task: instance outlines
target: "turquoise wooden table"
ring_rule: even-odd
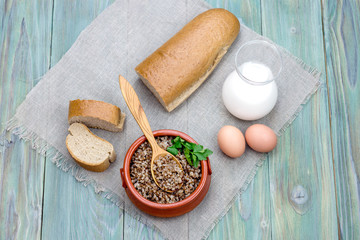
[[[360,45],[360,4],[358,0],[337,1],[333,0],[229,0],[219,1],[207,0],[212,6],[226,8],[240,18],[242,22],[257,32],[271,39],[322,72],[320,89],[305,106],[293,123],[279,139],[277,148],[270,153],[247,190],[235,203],[210,234],[209,239],[360,239],[360,231]],[[142,224],[96,193],[92,187],[84,187],[70,175],[58,169],[55,165],[36,153],[29,144],[12,135],[11,140],[0,146],[0,239],[161,239],[160,235]],[[6,121],[14,114],[16,108],[49,68],[55,65],[76,39],[79,33],[104,9],[114,1],[99,0],[0,0],[0,81],[1,113],[0,117],[2,138]]]

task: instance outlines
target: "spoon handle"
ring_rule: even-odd
[[[123,77],[119,74],[119,83],[122,94],[130,111],[141,129],[147,139],[153,148],[157,147],[157,144],[146,116],[138,97],[135,91],[128,81]]]

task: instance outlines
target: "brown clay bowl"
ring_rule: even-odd
[[[146,199],[136,190],[132,183],[130,176],[130,166],[131,158],[140,145],[146,140],[145,136],[141,136],[131,145],[126,154],[123,167],[120,171],[123,186],[128,196],[135,206],[144,212],[157,217],[175,217],[186,213],[194,209],[203,200],[209,189],[211,180],[211,172],[212,174],[209,158],[205,161],[201,161],[201,166],[202,176],[199,185],[191,195],[184,199],[176,203],[164,204],[156,203]],[[166,130],[161,130],[153,131],[154,136],[179,136],[188,142],[197,143],[197,142],[185,133],[175,130],[164,129]]]

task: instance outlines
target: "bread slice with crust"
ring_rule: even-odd
[[[125,114],[121,112],[120,108],[114,105],[102,101],[92,100],[81,100],[77,99],[69,102],[69,108],[68,121],[70,125],[76,122],[82,123],[89,127],[103,129],[108,131],[117,132],[122,132],[125,119]]]
[[[72,123],[68,129],[69,133],[66,139],[66,146],[70,154],[79,165],[87,170],[97,172],[101,172],[105,170],[109,167],[110,163],[115,161],[116,157],[113,145],[107,141],[97,136],[90,131],[84,124],[78,123]]]

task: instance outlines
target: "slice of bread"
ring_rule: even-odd
[[[68,129],[69,133],[66,139],[66,146],[70,154],[80,166],[90,171],[101,172],[105,170],[109,167],[110,163],[115,161],[116,157],[113,145],[107,141],[97,136],[90,131],[84,124],[78,123],[72,123]]]
[[[68,121],[70,125],[76,122],[82,123],[89,127],[94,128],[98,128],[114,132],[118,132],[122,131],[125,119],[125,114],[116,106],[102,101],[90,100],[81,100],[77,99],[69,102],[69,108]]]

